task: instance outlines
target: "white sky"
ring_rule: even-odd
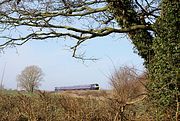
[[[6,49],[4,54],[0,54],[0,78],[1,80],[3,68],[6,62],[5,74],[3,81],[5,88],[12,89],[16,89],[16,76],[27,66],[32,65],[36,65],[40,67],[43,71],[45,75],[40,89],[50,90],[54,90],[54,87],[61,86],[81,85],[82,84],[98,83],[101,89],[106,89],[110,88],[109,81],[107,77],[109,74],[113,72],[114,66],[117,67],[125,65],[130,65],[130,66],[134,65],[137,69],[143,70],[143,61],[137,54],[133,53],[133,46],[130,41],[125,38],[120,38],[120,35],[116,35],[116,37],[107,36],[109,37],[98,38],[90,40],[85,43],[81,47],[80,51],[86,51],[86,56],[89,57],[101,58],[95,62],[89,61],[82,63],[82,61],[72,58],[72,54],[65,45],[70,45],[71,40],[67,40],[65,41],[61,39],[42,41],[31,41],[22,46],[15,48],[10,48]]]

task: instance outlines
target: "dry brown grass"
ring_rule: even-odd
[[[144,111],[144,109],[143,105],[139,105],[142,103],[146,96],[146,89],[144,85],[145,85],[146,80],[145,75],[139,75],[136,70],[137,69],[126,66],[125,67],[121,67],[117,70],[116,68],[115,71],[110,77],[110,82],[113,88],[113,94],[111,98],[109,99],[111,100],[110,104],[116,114],[115,120],[119,120],[123,121],[130,120],[141,120],[139,117],[140,114],[141,116],[142,111],[139,110],[143,108]],[[147,117],[146,120],[148,120]]]
[[[108,110],[108,106],[105,101],[96,99],[88,98],[90,97],[84,98],[78,98],[69,96],[53,94],[41,93],[40,91],[40,93],[33,95],[28,95],[22,94],[14,95],[0,94],[0,121],[104,121],[108,120],[109,121],[113,120],[114,114]]]
[[[116,71],[110,78],[114,90],[105,90],[73,91],[67,91],[58,93],[40,92],[40,91],[33,94],[25,93],[24,92],[18,93],[12,93],[8,94],[0,92],[0,121],[152,121],[157,120],[152,118],[153,113],[154,109],[146,108],[148,104],[145,99],[144,93],[146,92],[144,85],[146,81],[146,75],[138,75],[135,71],[130,69],[126,67],[121,70]]]
[[[67,95],[72,97],[83,98],[100,98],[98,99],[108,97],[112,95],[112,93],[108,90],[78,90],[76,91],[66,91],[58,92],[55,94]]]
[[[119,108],[119,104],[114,100],[111,100],[109,90],[107,95],[107,93],[103,91],[85,91],[79,92],[75,91],[77,92],[71,92],[72,93],[76,93],[80,95],[81,96],[71,96],[71,94],[67,95],[65,94],[70,93],[70,92],[67,92],[63,94],[60,94],[41,92],[32,95],[21,93],[15,95],[11,94],[6,94],[0,93],[0,121],[118,121],[117,114]],[[132,113],[137,108],[136,104],[132,106],[126,107],[126,114],[129,113],[128,116],[129,114],[128,120],[134,119],[138,119],[137,116]],[[133,118],[129,118],[130,116]]]

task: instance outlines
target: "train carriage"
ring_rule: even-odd
[[[87,85],[81,85],[73,86],[59,87],[55,87],[55,91],[62,91],[75,90],[99,90],[99,85],[97,84],[89,84]]]

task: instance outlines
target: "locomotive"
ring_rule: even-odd
[[[64,91],[77,90],[99,90],[99,85],[97,84],[90,84],[86,85],[81,85],[73,86],[59,87],[55,87],[55,92],[60,91]]]

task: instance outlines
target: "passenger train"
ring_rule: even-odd
[[[55,92],[60,91],[66,91],[70,90],[68,91],[73,90],[99,90],[99,85],[97,84],[90,84],[86,85],[81,85],[73,86],[59,87],[55,87]]]

